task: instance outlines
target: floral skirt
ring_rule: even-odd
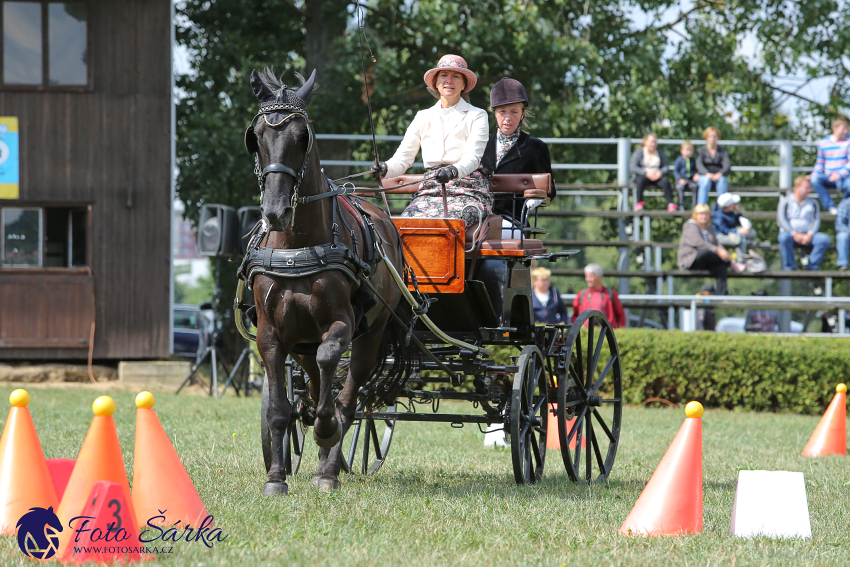
[[[492,209],[492,198],[489,180],[479,169],[460,179],[453,180],[446,184],[448,218],[463,219],[466,227],[475,226],[489,215]],[[440,166],[426,170],[425,179],[407,207],[402,213],[402,217],[444,218],[444,213],[441,185],[436,182],[433,178]]]

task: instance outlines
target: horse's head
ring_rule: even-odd
[[[262,206],[263,215],[269,229],[273,231],[283,231],[291,225],[294,214],[294,200],[305,175],[309,156],[314,146],[314,137],[306,110],[307,103],[314,88],[316,74],[315,70],[301,88],[296,91],[279,82],[267,69],[262,75],[253,69],[250,79],[251,86],[260,103],[260,109],[255,119],[257,124],[249,127],[245,134],[245,145],[249,153],[256,153],[258,158],[257,172],[263,185]]]

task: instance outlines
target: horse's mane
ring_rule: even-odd
[[[292,72],[301,83],[295,88],[283,82],[284,74],[277,76],[273,66],[272,67],[266,66],[258,73],[261,79],[272,91],[278,91],[285,86],[289,90],[297,90],[298,87],[303,86],[306,80],[298,71]],[[316,81],[310,98],[319,94],[319,83]]]

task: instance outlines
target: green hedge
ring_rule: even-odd
[[[821,414],[834,396],[836,383],[849,383],[848,372],[850,365],[850,339],[783,337],[751,334],[695,333],[633,329],[620,329],[616,334],[622,357],[624,398],[627,403],[638,404],[651,397],[660,397],[678,404],[697,399],[708,408],[738,408],[751,410],[788,411],[809,414]]]

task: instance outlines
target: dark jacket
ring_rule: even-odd
[[[732,231],[736,229],[740,224],[741,213],[735,210],[730,212],[726,212],[715,203],[711,211],[712,221],[712,226],[716,234],[728,235]]]
[[[520,132],[519,138],[502,159],[498,167],[496,167],[496,141],[497,133],[491,134],[481,160],[481,166],[485,168],[491,173],[497,174],[544,173],[552,174],[551,161],[547,145],[541,140],[530,136],[525,132]],[[496,197],[493,209],[493,214],[511,215],[511,199]],[[557,196],[553,179],[548,195],[551,200]],[[518,215],[520,203],[516,204]]]
[[[568,317],[564,302],[559,291],[554,286],[550,286],[549,291],[549,299],[546,306],[543,305],[532,291],[533,308],[534,312],[535,322],[551,324],[564,323],[568,322]]]
[[[698,173],[696,167],[696,162],[694,158],[689,158],[686,160],[681,154],[674,163],[674,177],[677,184],[680,179],[684,179],[687,181],[693,181],[693,176]],[[690,177],[688,174],[687,163],[690,162]]]
[[[721,146],[717,147],[714,157],[712,157],[706,147],[702,146],[697,150],[696,162],[697,172],[701,175],[709,173],[716,173],[720,172],[723,176],[728,176],[731,171],[731,160],[727,151]]]
[[[629,165],[631,173],[642,175],[646,175],[646,170],[643,163],[643,147],[640,147],[632,154]],[[665,155],[660,149],[656,149],[660,160],[659,168],[663,176],[668,174],[669,170],[669,164]]]

